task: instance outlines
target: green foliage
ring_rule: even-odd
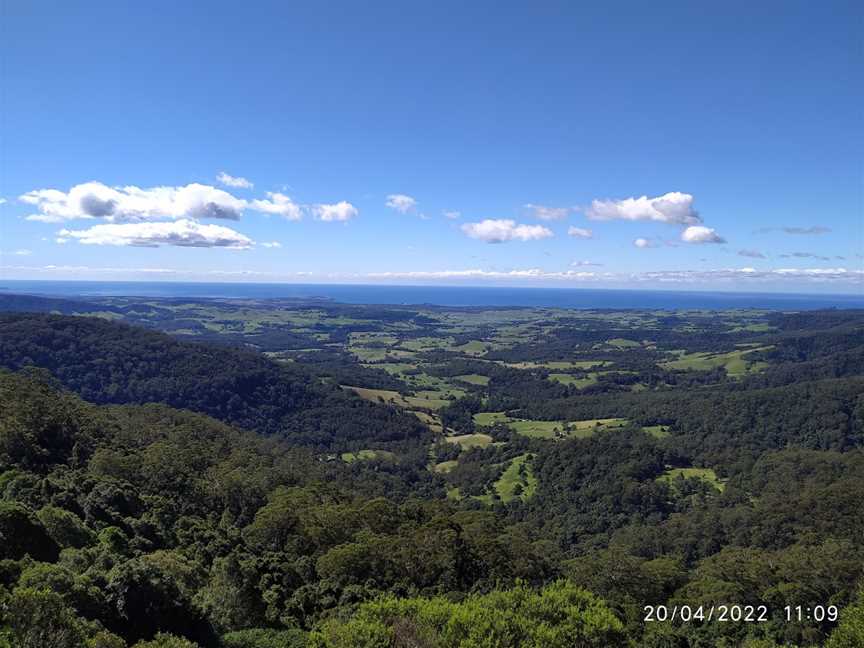
[[[84,648],[84,634],[80,624],[74,613],[65,605],[62,596],[48,590],[39,590],[25,587],[15,589],[3,603],[2,610],[2,623],[9,628],[11,644],[18,648]]]
[[[824,648],[859,648],[864,645],[864,590],[861,591],[856,602],[842,611],[839,625],[833,630]]]
[[[296,362],[279,364],[253,352],[176,342],[158,333],[79,318],[0,316],[0,363],[23,369],[0,375],[0,648],[41,645],[44,625],[57,635],[50,646],[252,648],[304,645],[310,629],[317,645],[426,647],[508,645],[780,646],[860,643],[860,602],[849,606],[862,582],[864,519],[864,343],[860,314],[818,313],[804,315],[508,312],[371,309],[325,305],[314,318],[276,307],[244,328],[241,319],[209,322],[220,331],[239,326],[235,341],[284,320],[316,332],[262,331],[260,342]],[[643,605],[736,601],[781,607],[829,602],[845,608],[839,628],[828,622],[741,624],[644,624]],[[412,353],[411,361],[380,383],[344,382],[395,391],[392,405],[369,405],[339,389],[340,376],[367,377],[371,371],[338,350],[360,334],[378,351]],[[683,354],[734,354],[744,347],[761,370],[731,381],[722,369],[678,370],[662,366]],[[398,408],[428,401],[410,387],[454,391],[453,380],[464,395],[434,414],[406,417]],[[181,325],[174,308],[140,304],[115,313],[148,312],[149,326]],[[529,437],[502,424],[512,421],[562,427],[557,440]],[[286,354],[276,347],[293,341],[327,346],[313,367],[310,353]],[[669,479],[684,466],[701,466],[700,475],[716,475],[721,490],[702,479]],[[465,356],[472,339],[488,350],[482,359]],[[551,369],[575,378],[570,386],[548,380]],[[483,386],[458,380],[474,374],[490,378]],[[640,341],[624,349],[606,343],[616,338]],[[590,387],[575,384],[600,363]],[[196,312],[218,313],[223,306],[198,305]],[[461,501],[446,501],[447,489],[459,490]],[[446,474],[426,468],[453,461]],[[437,430],[434,443],[418,420]],[[596,422],[616,421],[597,434]],[[195,331],[191,314],[181,326]]]
[[[140,641],[133,646],[133,648],[198,648],[198,644],[181,637],[176,636],[168,633],[157,633],[152,640],[146,641]]]
[[[126,642],[121,638],[115,634],[105,631],[99,631],[94,635],[86,640],[86,648],[127,648]]]
[[[28,508],[18,503],[0,501],[0,558],[11,558],[16,559],[28,555],[37,560],[55,560],[58,554],[58,548],[38,519]]]
[[[236,426],[269,434],[291,435],[297,442],[313,445],[342,445],[349,440],[393,440],[423,437],[426,429],[414,417],[389,408],[375,406],[319,380],[306,368],[276,363],[257,353],[224,347],[181,342],[167,335],[92,318],[25,314],[0,314],[0,366],[16,369],[34,366],[47,369],[58,381],[90,401],[101,403],[161,403],[206,414]],[[17,416],[33,439],[22,438],[15,425],[0,425],[0,454],[29,467],[61,460],[72,451],[70,431],[75,429],[61,411],[47,415],[26,407],[26,400]]]
[[[333,621],[326,623],[310,637],[310,646],[317,648],[364,648],[376,646],[410,646],[469,647],[518,646],[528,648],[561,648],[620,645],[627,643],[622,624],[599,598],[564,581],[558,581],[538,591],[522,586],[509,590],[471,596],[457,603],[443,598],[429,599],[398,599],[389,597],[363,605],[352,619],[346,622]]]
[[[307,633],[295,629],[286,630],[264,629],[258,628],[232,632],[222,636],[225,648],[305,648],[307,640]]]
[[[71,512],[55,506],[45,506],[36,513],[37,517],[44,527],[51,538],[61,548],[73,547],[78,548],[93,544],[96,539],[92,531],[85,526],[83,522],[78,516]]]
[[[182,582],[189,576],[184,573],[185,568],[159,559],[156,553],[133,558],[117,565],[107,574],[107,599],[121,621],[124,636],[135,640],[151,635],[153,629],[185,635],[199,640],[203,643],[213,643],[214,632],[209,624],[193,606]]]

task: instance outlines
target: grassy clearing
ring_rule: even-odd
[[[438,349],[447,349],[451,348],[453,339],[449,337],[422,337],[403,340],[398,346],[413,351],[424,351]]]
[[[385,360],[388,356],[389,349],[383,348],[353,347],[349,347],[349,351],[357,357],[362,362],[372,362]]]
[[[367,363],[362,366],[369,368],[376,369],[381,369],[393,375],[404,375],[405,372],[413,370],[417,368],[417,364],[405,363],[381,363],[371,364]]]
[[[403,396],[398,392],[390,390],[376,389],[342,385],[343,389],[352,391],[362,398],[374,402],[390,403],[409,410],[436,410],[448,405],[451,401],[440,397],[441,392],[418,392],[416,396]]]
[[[479,447],[484,448],[491,444],[493,440],[491,436],[480,433],[476,433],[474,434],[468,434],[445,437],[445,440],[451,443],[455,443],[461,446],[465,450],[475,447]]]
[[[709,468],[691,468],[675,468],[667,470],[664,474],[657,478],[657,481],[663,481],[674,487],[675,481],[679,476],[686,479],[693,478],[699,479],[707,483],[722,493],[725,487],[725,483],[719,479],[714,471]]]
[[[556,431],[563,431],[564,425],[564,421],[545,421],[523,420],[512,419],[508,423],[517,433],[527,437],[553,439]]]
[[[614,347],[621,349],[627,348],[640,347],[641,343],[632,340],[621,338],[612,338],[614,339],[607,340],[607,344]]]
[[[584,361],[560,361],[538,362],[532,362],[528,361],[515,363],[502,363],[506,366],[519,369],[540,369],[557,370],[590,369],[604,367],[610,363],[607,361],[601,361],[588,360]]]
[[[595,432],[608,431],[621,428],[625,426],[630,422],[625,418],[605,418],[601,419],[592,419],[569,422],[570,431],[568,436],[578,438],[586,438],[593,435]]]
[[[552,373],[547,376],[549,380],[566,385],[572,385],[579,389],[587,387],[597,383],[597,373],[592,373],[585,377],[577,377],[570,374],[558,373]]]
[[[483,412],[472,415],[475,425],[490,426],[496,423],[508,423],[511,419],[503,412]]]
[[[708,370],[723,366],[729,376],[736,377],[764,370],[769,364],[765,362],[748,360],[746,356],[754,351],[766,349],[770,347],[760,347],[760,348],[745,350],[743,349],[720,354],[715,354],[704,352],[694,353],[681,355],[677,360],[663,363],[663,367],[675,370]]]
[[[510,464],[499,479],[495,482],[494,487],[501,500],[506,503],[518,497],[524,501],[533,496],[538,484],[538,478],[534,475],[529,463],[527,463],[528,455],[524,454],[515,458]],[[521,475],[519,469],[524,466]],[[517,494],[517,486],[521,492]]]
[[[480,386],[485,386],[489,384],[490,378],[486,376],[478,374],[465,374],[461,375],[458,375],[454,377],[457,380]]]
[[[444,429],[440,420],[437,416],[426,412],[413,410],[412,413],[425,424],[429,427],[430,430],[436,433],[443,433]]]
[[[342,461],[349,463],[360,460],[369,460],[376,459],[391,460],[391,461],[396,459],[396,455],[391,452],[383,450],[376,450],[364,449],[356,452],[346,452],[341,454]]]
[[[769,332],[778,330],[777,328],[766,323],[752,323],[754,324],[740,325],[729,330],[730,333],[739,332]]]
[[[542,421],[510,418],[503,412],[486,412],[473,415],[475,424],[488,426],[497,423],[506,424],[519,434],[534,438],[554,439],[558,436],[585,438],[592,435],[596,432],[617,429],[626,425],[629,420],[622,418],[593,419],[567,422],[568,421]]]
[[[661,439],[670,436],[669,426],[659,425],[652,426],[643,426],[642,428],[643,432],[645,432],[656,438]]]
[[[440,474],[444,474],[448,473],[454,469],[458,464],[458,460],[449,460],[438,463],[433,466],[433,471]]]
[[[374,402],[390,402],[404,406],[404,401],[402,397],[398,392],[390,390],[376,389],[342,385],[342,388],[353,392],[362,398]]]
[[[486,352],[491,346],[490,344],[477,340],[472,340],[464,344],[449,348],[453,351],[462,353],[468,355],[477,356],[485,354]]]
[[[437,398],[438,392],[418,392],[418,396],[407,396],[402,398],[405,407],[409,408],[413,408],[437,410],[449,405],[452,401],[442,398]]]

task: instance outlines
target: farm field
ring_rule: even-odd
[[[681,355],[677,360],[663,363],[664,368],[679,370],[709,370],[722,366],[730,376],[738,377],[749,373],[762,371],[769,365],[765,361],[747,359],[747,355],[757,351],[765,350],[765,348],[753,348],[755,349],[740,350],[718,354],[704,352]]]
[[[546,439],[565,438],[571,437],[578,438],[584,438],[592,435],[597,432],[612,430],[624,427],[629,422],[625,419],[619,418],[591,419],[572,421],[547,421],[512,418],[503,412],[482,412],[474,415],[474,422],[478,425],[488,426],[498,423],[507,425],[519,434],[529,437]]]

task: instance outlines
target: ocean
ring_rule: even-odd
[[[7,280],[0,282],[0,292],[71,297],[123,296],[129,297],[184,298],[298,298],[302,299],[319,298],[352,304],[416,305],[512,307],[548,307],[574,309],[728,309],[750,308],[780,310],[807,310],[825,308],[864,308],[864,295],[673,291],[595,289],[572,288],[492,287],[314,284],[151,282],[46,281]]]

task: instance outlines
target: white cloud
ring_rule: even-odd
[[[548,221],[551,220],[561,220],[567,217],[572,210],[570,207],[553,207],[531,204],[527,204],[523,206],[529,210],[535,218]]]
[[[603,277],[593,272],[566,271],[562,272],[549,272],[534,268],[521,270],[499,271],[475,269],[463,270],[434,271],[383,272],[366,274],[365,277],[376,279],[418,279],[422,280],[447,279],[562,279],[568,278],[573,279],[595,279]]]
[[[680,237],[682,241],[689,243],[701,244],[706,243],[724,243],[727,241],[712,228],[700,225],[695,225],[686,228],[682,233]]]
[[[654,243],[648,239],[640,237],[633,241],[633,245],[639,248],[646,248],[655,247]]]
[[[628,273],[622,272],[583,270],[549,271],[536,268],[504,270],[485,270],[481,269],[358,273],[325,273],[304,271],[278,272],[261,270],[189,269],[156,268],[67,266],[49,265],[41,266],[7,265],[3,267],[4,276],[26,278],[41,276],[53,278],[123,276],[164,276],[171,279],[204,279],[216,277],[240,281],[265,277],[269,280],[303,280],[308,282],[310,278],[340,282],[363,281],[404,281],[408,282],[476,280],[480,281],[588,283],[614,285],[717,285],[748,288],[786,284],[795,287],[803,285],[834,285],[843,290],[864,288],[864,270],[851,270],[843,267],[794,269],[790,268],[760,270],[750,267],[690,270],[668,270]]]
[[[455,220],[461,218],[461,212],[453,210],[448,211],[446,210],[441,213],[445,216],[444,217],[451,220]]]
[[[589,229],[581,228],[572,226],[569,227],[567,232],[569,236],[577,238],[586,239],[593,238],[593,231]]]
[[[585,260],[578,261],[571,262],[571,266],[576,267],[602,267],[603,265],[602,263],[598,263]]]
[[[334,221],[347,221],[357,216],[359,213],[358,209],[348,202],[343,201],[333,204],[319,204],[311,207],[312,212],[318,220],[331,222]]]
[[[466,223],[461,226],[462,231],[469,237],[491,243],[499,243],[514,240],[528,241],[548,238],[554,236],[550,229],[540,225],[533,225],[517,224],[511,219],[487,219],[477,223]]]
[[[831,260],[830,257],[808,252],[794,252],[787,254],[781,254],[780,257],[783,258],[810,258],[825,261]]]
[[[301,207],[297,204],[288,196],[284,194],[276,192],[267,192],[267,200],[258,199],[252,200],[249,204],[250,209],[269,214],[276,214],[292,221],[300,220],[302,217],[302,212]]]
[[[118,223],[101,224],[82,230],[71,230],[65,229],[58,232],[58,242],[73,239],[85,244],[148,247],[158,247],[164,245],[187,247],[224,247],[234,249],[247,249],[253,245],[253,241],[241,233],[223,226],[212,224],[203,224],[193,221],[185,219],[171,222]]]
[[[34,190],[19,197],[19,201],[36,206],[40,213],[28,215],[26,220],[56,223],[68,220],[102,218],[110,222],[136,222],[165,219],[212,218],[237,220],[246,206],[246,202],[212,186],[195,183],[180,187],[163,186],[143,189],[134,186],[118,187],[109,187],[99,182],[89,182],[74,186],[67,192],[51,189]]]
[[[774,283],[788,281],[796,281],[808,283],[850,283],[854,285],[864,284],[864,270],[850,270],[843,268],[776,269],[760,270],[749,267],[703,270],[651,271],[634,273],[582,271],[547,271],[535,268],[530,269],[502,271],[476,269],[460,270],[390,272],[369,273],[364,275],[352,275],[351,278],[362,278],[382,280],[449,280],[472,279],[495,280],[553,280],[581,282],[635,283],[688,284],[733,283],[737,285],[749,283]]]
[[[222,171],[217,176],[217,181],[223,185],[238,188],[243,188],[250,189],[254,187],[254,183],[243,177],[234,177]]]
[[[755,233],[768,233],[778,231],[788,234],[797,235],[819,235],[831,232],[831,228],[823,226],[799,227],[785,226],[787,227],[766,227],[755,230]]]
[[[266,248],[281,248],[282,246],[281,242],[276,241],[272,241],[270,242],[265,242],[261,243],[262,246]]]
[[[0,198],[0,205],[5,204],[7,201],[8,200],[4,198]]]
[[[693,207],[693,195],[679,192],[671,192],[658,197],[652,198],[645,196],[620,200],[593,200],[590,207],[584,210],[589,219],[601,221],[614,220],[647,221],[657,221],[671,224],[688,225],[702,223],[701,219]]]
[[[763,253],[757,250],[749,249],[743,249],[738,251],[737,255],[744,257],[764,259],[767,257]]]
[[[403,194],[392,194],[387,196],[385,205],[390,208],[400,213],[405,214],[415,209],[417,202],[413,197]]]
[[[830,228],[822,226],[814,226],[805,228],[799,227],[786,227],[782,228],[784,233],[799,235],[816,235],[831,232]]]

